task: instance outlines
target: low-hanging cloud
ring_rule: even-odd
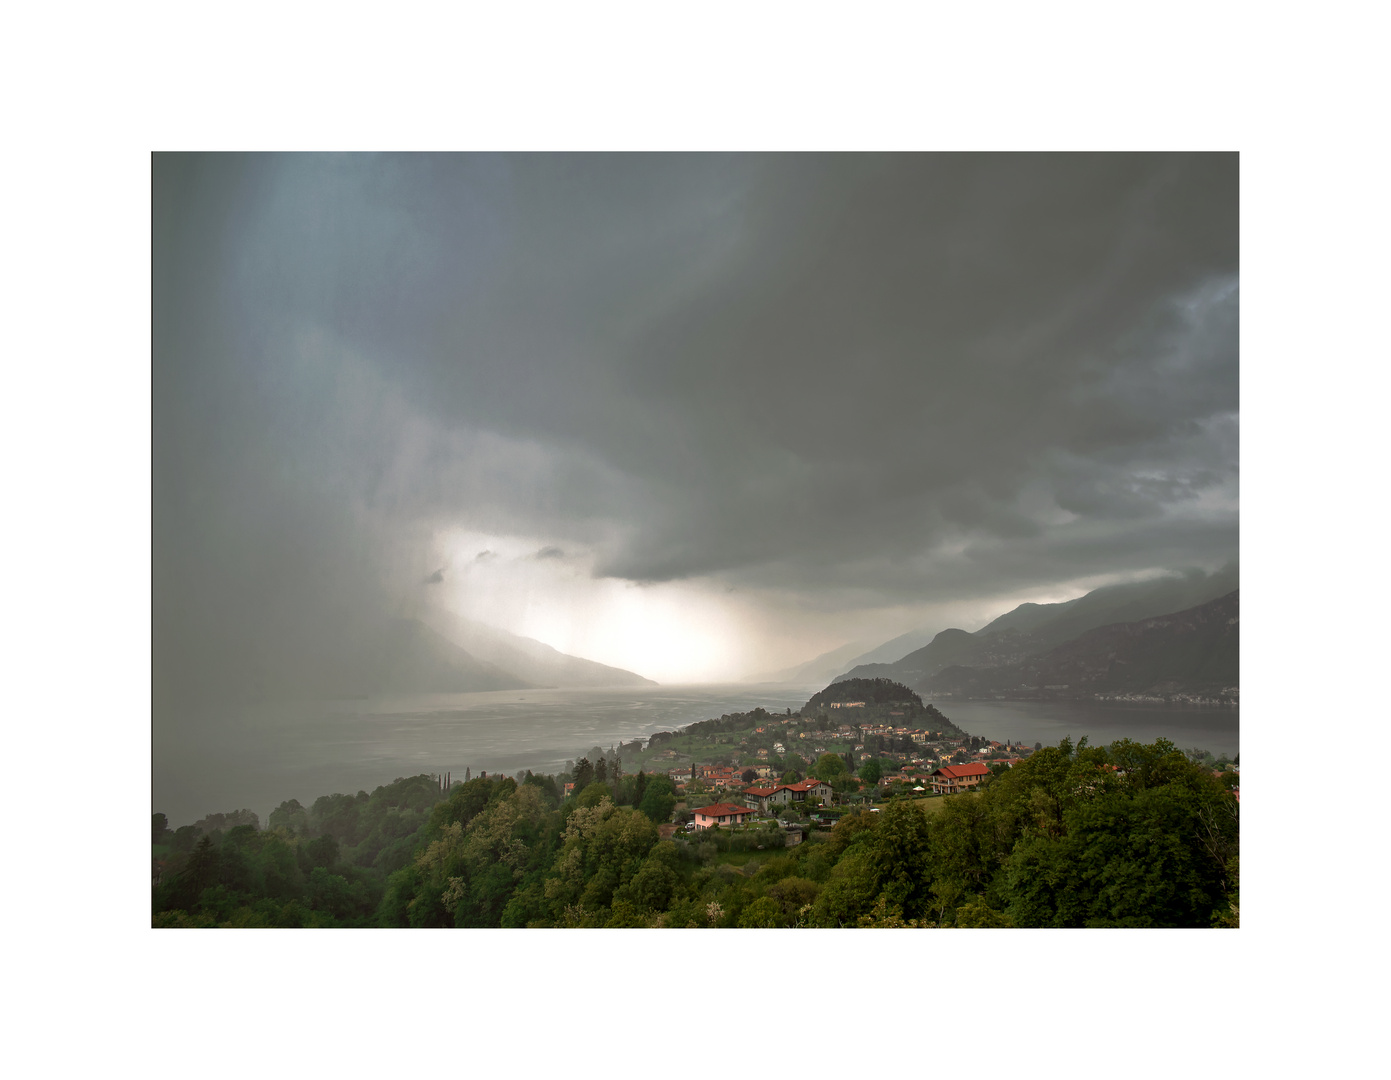
[[[436,537],[450,527],[532,540],[531,559],[587,565],[595,575],[637,582],[706,580],[797,607],[827,609],[957,601],[1166,566],[1217,566],[1236,557],[1238,484],[1237,172],[1235,155],[157,156],[155,167],[155,648],[188,669],[253,672],[277,646],[257,626],[310,638],[309,625],[364,626],[422,582],[442,583]]]

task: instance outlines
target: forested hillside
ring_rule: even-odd
[[[368,794],[325,796],[308,808],[289,801],[275,811],[265,831],[248,822],[199,834],[192,825],[171,834],[156,814],[154,839],[159,878],[154,890],[154,926],[618,927],[950,926],[1235,926],[1238,918],[1238,802],[1229,785],[1161,739],[1151,746],[1124,741],[1107,748],[1051,746],[988,777],[978,792],[933,799],[896,799],[876,811],[845,814],[832,829],[789,848],[777,821],[662,840],[658,829],[676,805],[669,779],[639,774],[592,781],[577,796],[562,800],[551,777],[475,778],[443,794],[430,776],[403,779]]]

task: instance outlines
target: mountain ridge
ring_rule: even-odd
[[[658,684],[635,673],[564,653],[544,643],[462,617],[439,608],[430,608],[420,612],[421,621],[444,638],[483,662],[490,664],[540,687],[653,686]]]
[[[1239,693],[1239,589],[1225,596],[1179,612],[1095,628],[1019,663],[994,666],[948,666],[924,681],[921,690],[932,697],[1083,698],[1109,700],[1185,700],[1204,703],[1235,703]]]
[[[838,678],[889,678],[915,687],[950,666],[997,667],[1015,664],[1101,626],[1169,614],[1216,599],[1238,588],[1240,574],[1233,564],[1211,574],[1195,571],[1137,582],[1102,587],[1069,601],[1046,605],[1023,603],[973,633],[954,628],[942,631],[925,646],[887,664],[859,665]]]

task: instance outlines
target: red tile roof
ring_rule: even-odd
[[[974,762],[962,765],[954,765],[944,766],[934,770],[933,775],[941,775],[948,778],[959,778],[988,775],[990,771],[989,767],[980,762]]]
[[[753,787],[744,790],[744,794],[753,796],[759,798],[765,798],[770,796],[780,790],[783,785],[763,788]]]
[[[750,816],[753,812],[749,807],[723,803],[717,803],[705,807],[695,808],[693,813],[697,815],[703,815],[707,817],[720,817],[736,815]]]

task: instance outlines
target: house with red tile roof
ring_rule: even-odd
[[[770,806],[785,805],[793,801],[793,795],[789,785],[777,785],[746,788],[743,793],[748,807],[767,813]]]
[[[694,823],[697,831],[720,825],[734,825],[741,824],[753,815],[754,811],[747,807],[726,803],[717,803],[704,807],[693,809]]]
[[[990,768],[981,762],[972,762],[967,764],[942,766],[931,773],[932,789],[937,794],[953,794],[977,786],[984,777],[990,775]]]
[[[795,784],[788,785],[788,789],[792,792],[792,801],[801,801],[810,796],[815,796],[828,803],[833,793],[830,785],[813,777],[808,777],[807,779]]]

